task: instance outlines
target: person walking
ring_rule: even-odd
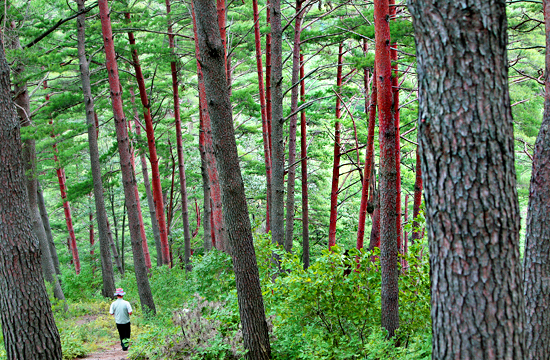
[[[122,350],[127,352],[129,345],[129,341],[131,333],[130,315],[132,314],[132,307],[128,301],[122,300],[125,293],[122,288],[117,288],[114,295],[118,298],[110,305],[110,314],[114,316],[119,335],[121,342]]]

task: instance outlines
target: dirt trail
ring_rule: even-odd
[[[86,357],[82,359],[92,360],[126,360],[129,352],[121,350],[120,342],[117,341],[110,344],[106,344],[106,347],[86,356]]]

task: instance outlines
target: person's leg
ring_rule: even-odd
[[[121,339],[123,350],[127,350],[128,349],[131,332],[131,324],[129,323],[125,324],[122,324],[121,326],[123,330],[121,334]]]
[[[124,341],[123,341],[125,337],[125,325],[127,324],[118,324],[117,322],[116,326],[119,333],[119,337],[121,342],[121,346],[124,351],[125,348]]]

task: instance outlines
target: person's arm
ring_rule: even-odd
[[[109,312],[113,317],[114,315],[113,304],[111,304]]]
[[[131,306],[129,302],[127,302],[127,306],[128,314],[131,315],[132,315],[132,313],[133,311]]]

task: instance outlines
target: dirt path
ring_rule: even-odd
[[[127,360],[126,356],[128,355],[128,351],[122,351],[121,349],[120,342],[117,341],[110,344],[106,344],[107,347],[90,354],[82,359],[93,360]]]

